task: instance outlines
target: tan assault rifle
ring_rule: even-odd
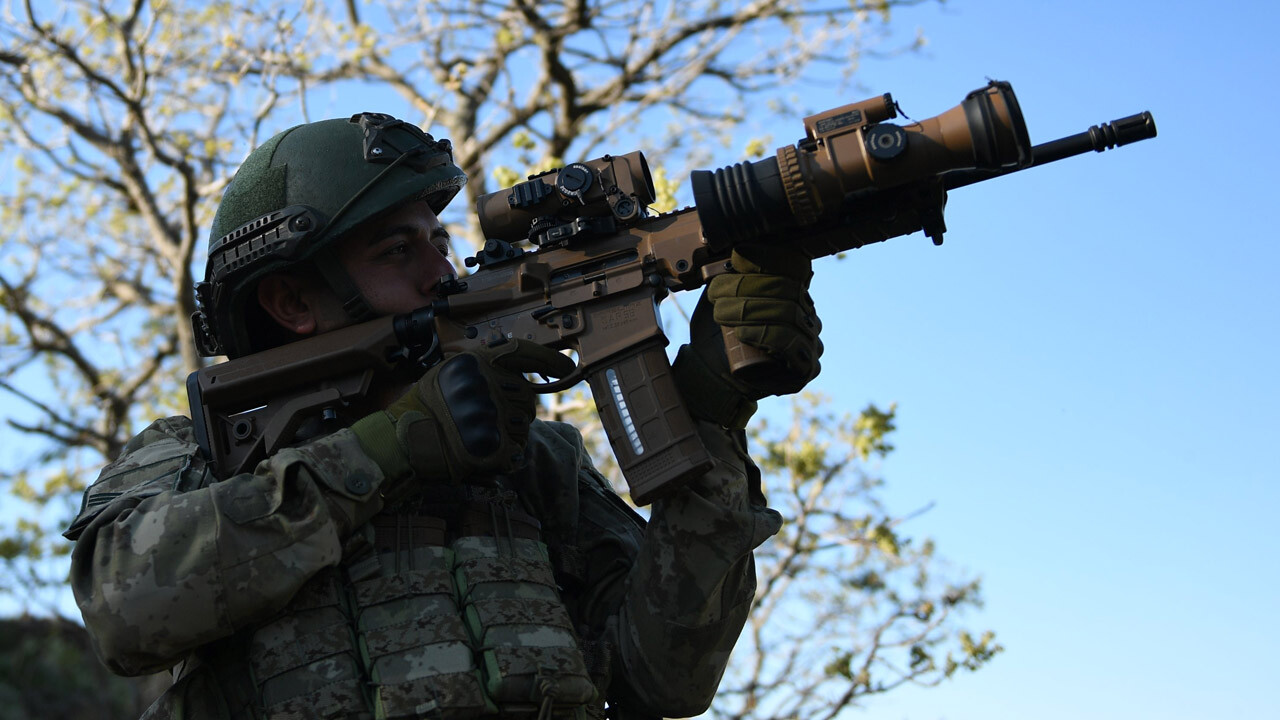
[[[222,475],[251,471],[256,463],[298,438],[307,425],[344,426],[344,408],[366,397],[379,374],[396,373],[410,379],[449,355],[518,337],[577,354],[577,369],[568,377],[539,385],[542,392],[557,392],[588,380],[602,421],[636,504],[649,504],[711,466],[673,381],[657,304],[670,292],[696,289],[726,269],[734,245],[750,242],[787,242],[811,257],[822,257],[921,230],[941,245],[947,190],[1092,150],[1099,151],[1156,136],[1154,120],[1148,111],[1033,148],[1012,86],[995,80],[940,116],[903,125],[888,123],[899,111],[889,94],[804,118],[805,138],[768,159],[692,174],[695,207],[657,215],[646,212],[656,196],[646,159],[638,152],[570,164],[479,199],[477,209],[486,244],[468,263],[471,275],[441,279],[441,299],[411,313],[377,319],[203,369],[188,377],[188,392],[199,443]],[[769,373],[768,360],[725,336],[735,373]],[[514,244],[527,240],[537,248],[529,251]]]

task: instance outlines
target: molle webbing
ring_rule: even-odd
[[[382,573],[353,583],[355,629],[362,663],[369,674],[372,707],[377,718],[414,718],[419,717],[474,718],[497,710],[484,696],[470,637],[460,615],[453,571],[455,563],[452,550],[442,545],[404,545],[406,522],[399,521],[395,528],[377,527],[376,535],[385,536],[385,530],[393,530],[394,538],[376,538]],[[409,534],[421,537],[430,533],[430,528],[413,528]]]
[[[454,544],[457,561],[456,576],[468,628],[476,641],[488,695],[503,707],[521,708],[532,701],[540,716],[549,716],[551,710],[578,708],[594,699],[595,689],[585,665],[571,621],[558,593],[544,544],[532,540],[473,536],[460,538]]]
[[[508,497],[471,497],[449,508],[448,520],[428,515],[383,513],[360,531],[364,542],[349,542],[343,569],[322,573],[303,589],[281,617],[255,632],[250,660],[260,696],[271,720],[299,717],[297,711],[323,717],[468,719],[501,715],[505,718],[587,718],[603,707],[584,660],[582,646],[563,602],[536,520],[517,509]]]
[[[303,718],[370,718],[363,690],[363,672],[354,653],[345,596],[338,570],[326,570],[314,577],[295,595],[285,614],[254,632],[249,649],[249,664],[266,720],[293,720]]]

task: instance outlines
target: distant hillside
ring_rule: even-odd
[[[78,624],[60,619],[21,617],[0,619],[0,720],[134,720],[170,682],[168,673],[136,678],[123,678],[111,674],[94,655],[87,632]]]

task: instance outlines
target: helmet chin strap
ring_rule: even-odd
[[[350,276],[346,271],[330,244],[318,251],[312,259],[325,281],[341,302],[344,312],[352,322],[361,322],[371,319],[375,316],[373,311]],[[421,145],[401,154],[388,163],[386,167],[362,187],[334,214],[317,234],[321,236],[363,196],[376,185],[394,168],[412,158],[425,154],[426,148]]]
[[[345,269],[330,245],[320,250],[312,259],[324,280],[340,301],[343,311],[354,324],[375,318],[374,313],[357,286]]]

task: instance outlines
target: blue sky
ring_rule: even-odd
[[[951,193],[946,244],[937,249],[919,235],[861,249],[844,261],[822,260],[815,289],[830,361],[816,384],[843,407],[899,402],[897,450],[883,465],[891,507],[901,512],[937,502],[906,530],[935,537],[944,556],[983,577],[987,607],[971,624],[995,629],[1006,651],[987,668],[933,690],[904,689],[869,703],[867,717],[898,719],[1278,717],[1280,709],[1268,682],[1280,629],[1277,575],[1280,533],[1272,518],[1280,504],[1275,457],[1280,250],[1273,239],[1278,59],[1273,36],[1280,13],[1267,3],[1119,2],[1030,3],[970,1],[901,10],[896,21],[903,31],[919,25],[930,41],[922,54],[863,64],[858,76],[867,96],[890,91],[912,117],[928,117],[949,108],[988,77],[1012,81],[1036,144],[1146,109],[1154,113],[1160,137],[1099,155],[1090,154]]]

